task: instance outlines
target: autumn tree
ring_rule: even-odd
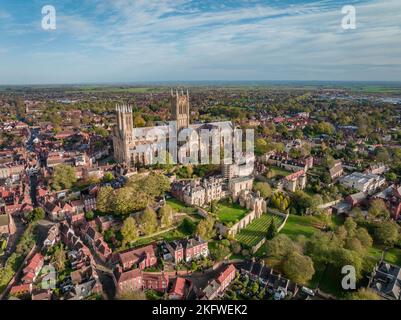
[[[168,227],[172,225],[173,223],[174,215],[173,210],[171,206],[167,204],[164,205],[164,206],[160,208],[159,213],[161,222],[161,226],[166,227]]]
[[[272,192],[272,190],[269,184],[265,182],[258,182],[253,186],[254,191],[259,192],[262,197],[266,199],[267,198],[271,196]]]
[[[66,256],[66,252],[62,244],[60,244],[54,248],[54,251],[52,257],[52,261],[58,273],[62,272],[65,268],[65,265],[67,260]]]
[[[388,219],[390,216],[390,214],[385,203],[382,199],[376,199],[374,200],[373,200],[368,211],[369,217],[372,218],[379,218]]]
[[[283,263],[283,270],[286,276],[291,280],[299,284],[306,284],[313,276],[315,272],[312,259],[309,257],[303,255],[295,251],[290,253]]]
[[[355,292],[349,295],[349,299],[352,300],[380,300],[380,297],[377,293],[370,289],[364,288],[362,288]]]
[[[212,238],[215,235],[214,226],[215,221],[213,217],[210,216],[205,219],[201,220],[197,226],[196,231],[197,235],[206,240],[208,240]]]
[[[107,186],[105,187],[101,187],[99,191],[97,196],[96,203],[97,210],[98,210],[104,213],[108,213],[112,211],[113,207],[114,199],[114,191],[112,187],[111,186]]]
[[[129,244],[135,241],[138,237],[138,233],[137,224],[134,218],[132,217],[127,217],[129,218],[125,219],[123,225],[121,229],[121,234],[123,237],[123,243],[124,245]]]
[[[291,239],[287,236],[283,234],[278,234],[277,236],[270,240],[266,242],[267,255],[278,260],[282,260],[285,257],[290,253],[294,251],[294,244]]]
[[[155,212],[151,207],[147,207],[144,211],[140,217],[140,227],[142,231],[145,235],[149,235],[153,233],[157,230],[158,223],[157,220],[157,216]]]
[[[384,245],[390,247],[392,247],[399,237],[399,228],[397,224],[395,222],[391,221],[386,221],[388,222],[384,222],[377,225],[374,231],[374,235],[375,241],[379,244]]]
[[[58,190],[69,189],[76,183],[77,179],[76,173],[74,168],[68,165],[61,164],[61,165],[56,166],[52,175],[52,182],[51,184],[53,189]]]
[[[115,191],[114,201],[113,202],[112,207],[114,212],[118,215],[127,215],[133,212],[134,211],[133,194],[131,189],[126,187],[124,187]]]
[[[145,292],[142,290],[127,290],[129,291],[125,291],[118,294],[117,297],[118,300],[147,300],[147,298]]]

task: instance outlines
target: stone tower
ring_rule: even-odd
[[[189,111],[190,107],[189,100],[189,96],[188,89],[185,95],[182,89],[180,94],[177,89],[175,93],[171,89],[171,104],[172,120],[177,122],[177,132],[184,128],[188,128],[190,123]]]
[[[114,154],[114,158],[120,163],[125,163],[129,165],[131,161],[130,156],[130,148],[133,142],[133,122],[132,107],[128,105],[116,105],[117,124],[115,130],[116,131],[113,138]]]

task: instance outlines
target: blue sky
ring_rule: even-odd
[[[400,0],[327,0],[317,1],[295,0],[250,0],[244,1],[227,0],[223,1],[213,0],[115,0],[111,1],[91,0],[0,0],[0,84],[34,84],[102,82],[171,81],[198,80],[320,80],[401,81],[401,11]],[[41,28],[41,10],[44,5],[54,5],[57,13],[57,30],[46,31]],[[341,23],[343,16],[341,10],[344,5],[354,5],[357,13],[357,28],[353,30],[342,30]]]

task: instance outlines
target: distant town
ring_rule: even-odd
[[[0,86],[0,300],[359,300],[401,300],[401,88],[370,84],[254,84],[224,83],[184,84],[125,85]],[[180,145],[197,146],[196,153],[208,156],[215,150],[221,163],[181,162],[170,146],[174,143]],[[241,134],[243,163],[222,161],[227,138],[223,133],[224,127]],[[149,132],[171,133],[170,123],[175,123],[177,135],[190,132],[183,141],[163,140],[167,147],[162,153]],[[209,132],[217,148],[204,147],[200,132]],[[244,136],[247,131],[254,133],[251,140]],[[252,142],[252,153],[244,147]]]

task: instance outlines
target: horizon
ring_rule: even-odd
[[[263,86],[284,84],[283,85],[301,84],[310,85],[343,85],[347,84],[370,85],[382,85],[386,86],[390,85],[401,86],[401,80],[390,81],[380,80],[156,80],[152,81],[143,81],[121,82],[81,82],[59,83],[27,83],[15,84],[11,83],[7,84],[0,84],[0,88],[11,87],[59,87],[70,86],[83,87],[88,86],[101,87],[103,86],[108,87],[123,86],[136,87],[151,86],[182,85],[192,85],[197,86],[212,85],[212,86],[236,84],[236,85],[245,86],[259,85]]]
[[[207,0],[187,0],[141,1],[119,0],[108,3],[98,0],[88,0],[81,2],[54,0],[50,3],[43,0],[37,0],[30,2],[6,1],[0,9],[0,31],[2,35],[0,42],[0,85],[40,85],[172,82],[246,82],[266,81],[281,82],[309,81],[314,82],[401,82],[401,32],[399,6],[399,0],[327,0],[323,1],[297,0],[278,1],[270,0],[231,1],[223,3]],[[54,30],[44,30],[42,19],[46,21],[46,11],[42,12],[46,5],[53,6],[55,11]],[[351,5],[355,11],[355,27],[345,28],[343,20],[349,15],[341,11]]]

